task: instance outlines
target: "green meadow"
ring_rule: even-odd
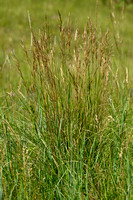
[[[0,104],[0,200],[66,200],[133,200],[133,194],[133,82],[132,78],[133,74],[133,23],[132,19],[133,7],[132,1],[82,0],[69,0],[25,0],[21,1],[13,0],[0,0]]]

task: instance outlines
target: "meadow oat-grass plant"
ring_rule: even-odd
[[[1,120],[0,125],[1,132],[0,137],[1,146],[0,151],[1,168],[0,185],[0,199],[8,200],[13,199],[21,200],[46,199],[66,199],[75,200],[80,199],[93,200],[106,199],[111,200],[118,199],[123,200],[132,198],[131,193],[132,186],[131,131],[130,101],[128,93],[128,73],[124,79],[120,82],[118,73],[112,70],[112,62],[113,48],[108,30],[103,36],[89,19],[84,30],[71,25],[70,15],[66,24],[63,21],[60,12],[58,14],[59,18],[57,26],[58,32],[56,35],[47,22],[47,20],[37,36],[34,32],[30,22],[31,38],[31,47],[27,49],[22,41],[22,46],[25,53],[25,57],[22,64],[27,66],[27,70],[31,78],[27,81],[17,58],[14,53],[14,58],[16,62],[17,69],[16,73],[20,74],[21,80],[19,84],[18,89],[8,94],[2,104],[0,115]]]

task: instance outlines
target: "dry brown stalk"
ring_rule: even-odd
[[[21,70],[19,62],[15,54],[16,53],[12,53],[14,54],[14,57],[16,61],[16,65],[20,75],[21,79],[22,79],[25,90],[27,93],[28,95],[28,91],[26,83]]]

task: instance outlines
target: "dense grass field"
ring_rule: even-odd
[[[42,0],[27,0],[22,1],[12,0],[0,0],[0,85],[1,83],[0,93],[0,200],[31,200],[35,199],[40,200],[46,199],[95,200],[133,200],[133,194],[133,85],[132,77],[133,51],[133,24],[132,20],[133,4],[124,4],[122,0],[118,3],[103,1],[86,0],[80,1],[73,0],[69,1],[65,0],[46,1]]]

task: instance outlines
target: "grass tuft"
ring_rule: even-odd
[[[1,131],[0,140],[2,147],[0,151],[1,165],[0,193],[3,199],[91,199],[131,199],[132,179],[132,167],[131,152],[132,128],[128,126],[130,119],[130,104],[128,92],[128,78],[127,74],[124,84],[120,81],[117,73],[115,75],[112,69],[112,63],[113,47],[111,43],[109,31],[102,36],[89,18],[83,31],[78,27],[72,27],[69,15],[67,22],[65,24],[59,11],[57,27],[58,31],[55,35],[47,21],[37,36],[34,32],[30,22],[32,42],[28,50],[22,41],[22,45],[25,55],[23,64],[27,63],[27,71],[30,71],[30,80],[27,81],[18,60],[15,55],[16,64],[21,80],[18,90],[13,93],[8,94],[1,110],[0,115],[1,120],[0,127]]]

